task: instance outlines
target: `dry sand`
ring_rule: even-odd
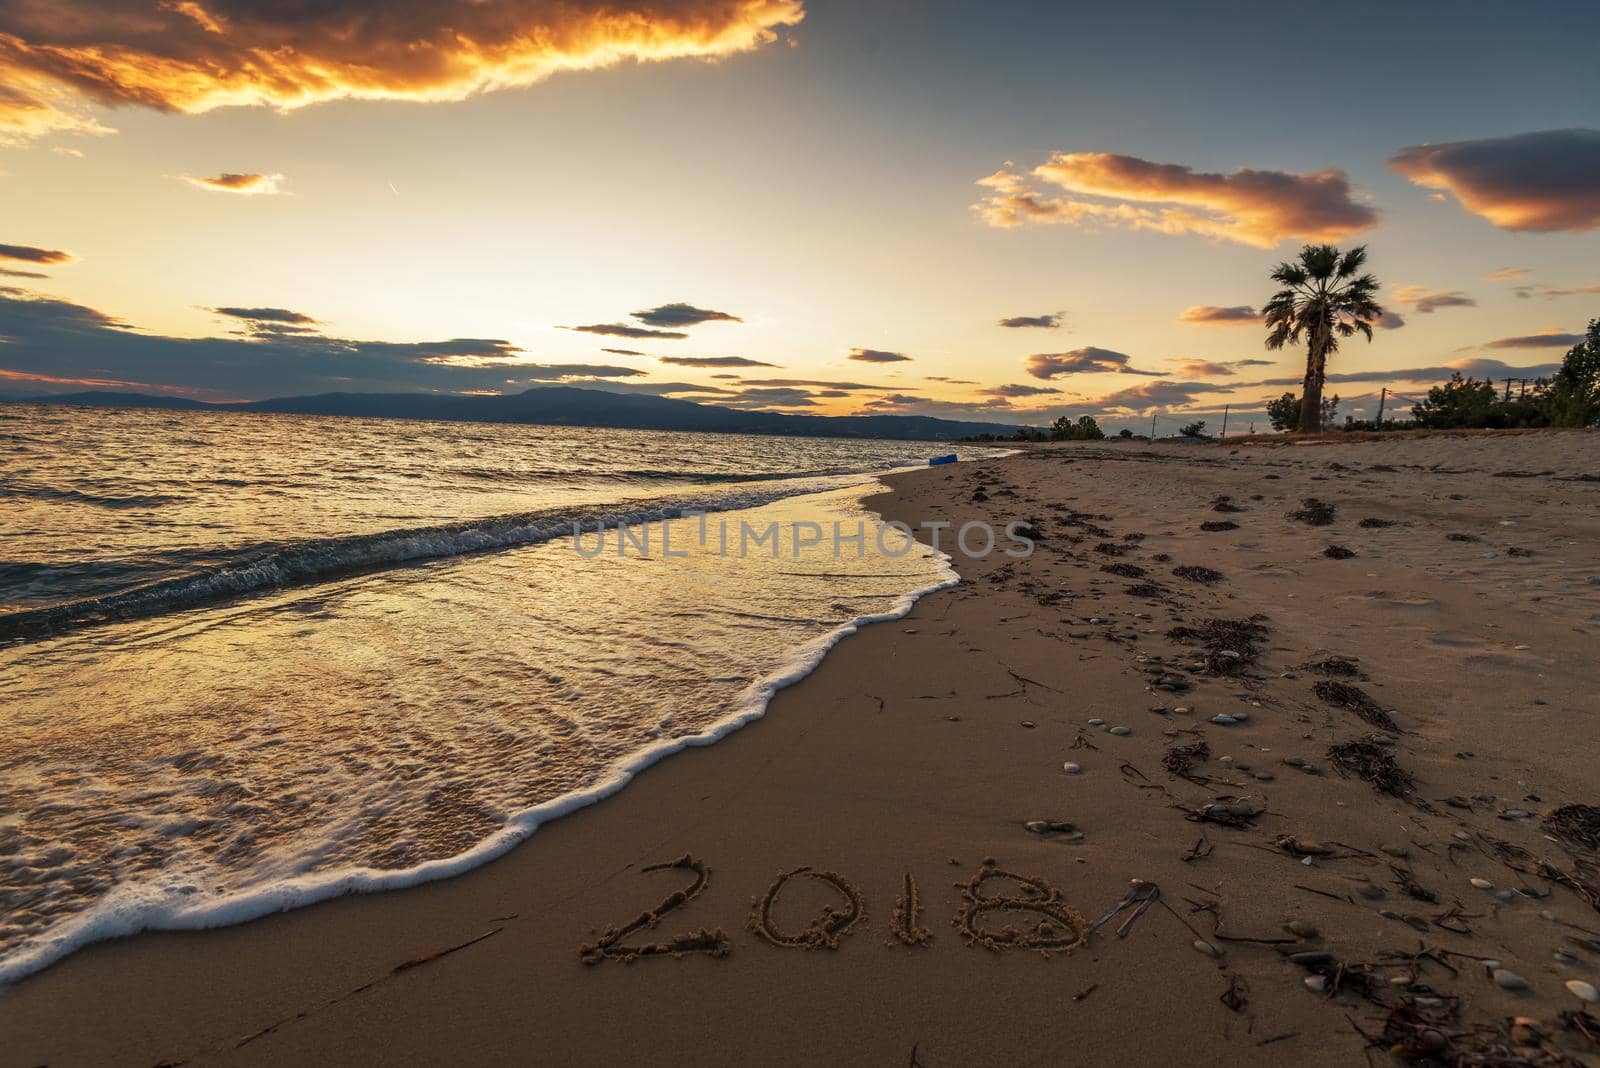
[[[1511,1016],[1537,1017],[1546,1057],[1595,1058],[1566,979],[1600,982],[1597,903],[1540,874],[1541,861],[1593,887],[1597,855],[1548,836],[1539,819],[1562,804],[1600,802],[1600,671],[1593,656],[1600,614],[1600,434],[1573,432],[1297,446],[1082,445],[900,476],[874,506],[902,520],[1032,519],[1045,537],[1028,560],[957,560],[963,583],[843,642],[808,680],[778,696],[765,718],[713,747],[669,758],[612,799],[556,822],[501,860],[447,883],[329,903],[222,931],[148,934],[87,949],[0,996],[0,1060],[7,1064],[332,1063],[915,1064],[1360,1063],[1393,1009],[1440,1017],[1449,1055],[1491,1047]],[[837,872],[865,906],[836,949],[773,946],[745,926],[776,875],[804,865]],[[1161,897],[1119,937],[1124,911],[1068,954],[971,945],[955,923],[965,884],[989,857],[1060,895],[1047,912],[975,908],[976,930],[1060,944],[1146,879]],[[633,943],[720,928],[726,953],[581,964],[579,947],[691,884],[685,870],[643,871],[689,853],[710,868],[704,890]],[[1373,736],[1416,785],[1395,797],[1333,767],[1329,746]],[[776,932],[793,941],[825,904],[845,912],[848,895],[804,874],[789,881],[774,910]],[[1359,687],[1399,725],[1392,736],[1313,692],[1326,680]],[[1217,618],[1261,623],[1253,665],[1246,647],[1168,633]],[[1284,952],[1303,949],[1352,967],[1323,977],[1338,993],[1316,994]],[[1162,766],[1169,749],[1205,741],[1211,753],[1182,778]],[[1355,657],[1358,675],[1334,681],[1301,666],[1330,656]],[[1335,507],[1327,527],[1286,518],[1310,496]],[[1247,798],[1230,826],[1195,818],[1219,798]],[[1531,989],[1501,990],[1480,960],[1498,959]],[[909,926],[897,904],[911,875],[922,907]],[[1363,964],[1422,986],[1365,986]],[[1213,586],[1173,576],[1178,564],[1220,571]],[[979,905],[1022,886],[998,877],[981,884]],[[1318,852],[1308,865],[1278,843],[1286,835]],[[1034,820],[1070,822],[1081,834],[1029,831]],[[903,945],[895,928],[925,928],[932,941]],[[1116,564],[1146,569],[1143,580],[1106,572]],[[1216,726],[1210,717],[1243,711],[1246,722]],[[1180,679],[1181,693],[1152,687],[1157,677]],[[1213,511],[1220,494],[1242,511]]]

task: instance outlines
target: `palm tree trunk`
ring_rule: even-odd
[[[1326,349],[1321,329],[1314,331],[1308,347],[1307,368],[1303,386],[1301,407],[1297,429],[1302,433],[1320,433],[1322,429],[1322,392],[1325,369]]]

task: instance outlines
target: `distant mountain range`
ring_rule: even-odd
[[[386,394],[335,393],[235,403],[214,403],[137,393],[102,391],[24,397],[0,395],[0,400],[82,406],[275,413],[402,419],[540,424],[629,429],[938,441],[988,433],[1009,436],[1017,430],[1014,425],[897,415],[823,416],[740,410],[661,397],[570,387],[538,387],[515,395],[475,396],[400,393]]]

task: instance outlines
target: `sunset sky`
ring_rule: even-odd
[[[1359,416],[1382,385],[1415,396],[1455,367],[1500,378],[1546,375],[1600,307],[1600,4],[1347,3],[1334,10],[1265,3],[973,3],[811,0],[619,0],[611,6],[538,0],[403,0],[299,5],[227,0],[12,0],[0,7],[0,394],[128,388],[223,400],[347,390],[513,391],[557,381],[789,412],[905,412],[1018,423],[1091,413],[1116,426],[1147,422],[1150,413],[1260,412],[1263,400],[1298,386],[1303,352],[1265,352],[1255,311],[1273,291],[1267,272],[1309,240],[1368,245],[1390,318],[1370,345],[1357,338],[1332,359],[1330,388]]]

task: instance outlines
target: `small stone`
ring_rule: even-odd
[[[1081,772],[1081,767],[1078,763],[1072,762],[1068,762],[1063,765],[1063,770],[1069,774],[1077,774]]]
[[[1525,990],[1529,988],[1529,984],[1527,980],[1520,976],[1507,970],[1502,969],[1494,972],[1494,981],[1500,988],[1508,990]]]
[[[1303,758],[1297,756],[1283,757],[1283,764],[1294,767],[1303,767],[1306,763]]]
[[[1180,706],[1172,709],[1173,713],[1179,715],[1187,715],[1191,713],[1192,709],[1186,706]]]
[[[1302,865],[1309,867],[1313,865],[1313,858],[1310,856],[1305,856],[1301,861]]]
[[[1210,719],[1213,724],[1227,726],[1236,724],[1239,720],[1234,716],[1224,713],[1220,713]]]
[[[1117,726],[1110,729],[1109,733],[1118,736],[1127,736],[1132,734],[1132,728],[1125,726]]]
[[[1495,895],[1500,901],[1508,901],[1513,900],[1516,896],[1514,891],[1506,889],[1496,890]]]
[[[1286,929],[1302,939],[1316,939],[1319,935],[1319,930],[1315,925],[1303,920],[1293,920],[1286,925]]]
[[[1373,884],[1368,883],[1362,886],[1359,891],[1360,895],[1364,898],[1370,900],[1383,900],[1386,895],[1383,889]]]
[[[1235,720],[1241,722],[1246,721],[1250,718],[1248,713],[1243,711],[1237,711],[1232,714]]]
[[[1288,958],[1290,962],[1301,966],[1308,967],[1324,964],[1332,963],[1334,957],[1330,952],[1322,951],[1304,951],[1290,954]]]
[[[1410,856],[1410,851],[1407,847],[1396,845],[1384,845],[1380,847],[1382,852],[1392,857],[1399,858],[1406,858]]]
[[[1557,950],[1553,955],[1553,959],[1558,963],[1567,966],[1576,966],[1581,963],[1580,959],[1575,955],[1565,951]]]
[[[1566,989],[1581,1000],[1590,1003],[1600,1002],[1600,991],[1593,985],[1585,981],[1575,979],[1567,981],[1564,985]]]
[[[1327,989],[1327,982],[1326,977],[1319,975],[1312,975],[1304,978],[1303,982],[1307,989],[1315,993],[1324,993]]]
[[[1255,778],[1259,781],[1266,782],[1270,782],[1274,781],[1275,777],[1271,772],[1263,771],[1255,773]]]
[[[1214,944],[1201,939],[1196,939],[1192,944],[1196,950],[1209,957],[1216,958],[1222,956],[1223,950]]]
[[[1097,727],[1105,725],[1105,720],[1100,718],[1092,718],[1088,720],[1088,725]]]
[[[1491,973],[1503,967],[1503,962],[1497,959],[1486,959],[1480,962],[1485,969]]]
[[[1488,880],[1475,877],[1470,880],[1470,884],[1475,888],[1482,890],[1490,890],[1494,889],[1494,884]]]
[[[1035,725],[1034,721],[1023,720],[1020,725],[1026,729],[1033,729]]]

